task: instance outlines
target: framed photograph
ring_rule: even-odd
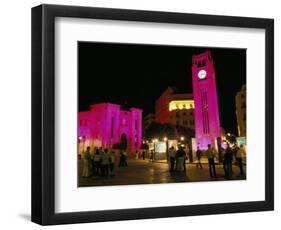
[[[170,217],[274,210],[274,20],[269,19],[116,9],[51,5],[40,5],[32,9],[32,221],[44,225]]]

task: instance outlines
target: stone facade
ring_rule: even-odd
[[[128,110],[122,110],[120,105],[109,103],[101,103],[92,105],[89,111],[85,111],[79,112],[78,122],[78,134],[80,150],[86,148],[86,146],[97,147],[112,148],[114,144],[119,143],[123,140],[126,140],[127,146],[127,151],[133,151],[141,149],[142,137],[142,110],[137,108],[131,108]]]

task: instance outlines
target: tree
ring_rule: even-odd
[[[189,128],[182,126],[178,126],[176,127],[179,138],[180,136],[184,136],[185,138],[189,138],[189,139],[195,136],[195,131]]]
[[[144,133],[144,137],[147,139],[161,138],[162,139],[165,137],[172,139],[176,138],[176,134],[177,134],[175,126],[174,126],[170,124],[162,124],[154,122],[153,122]]]
[[[149,148],[148,144],[145,143],[141,145],[141,149],[145,149],[148,150]]]

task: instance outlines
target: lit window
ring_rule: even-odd
[[[174,101],[170,101],[169,104],[169,111],[178,110],[176,109],[181,109],[194,108],[194,104],[193,100],[172,100]]]

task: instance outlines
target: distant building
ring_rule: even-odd
[[[181,93],[177,93],[176,88],[168,87],[157,100],[155,106],[155,117],[157,122],[162,124],[167,123],[180,126],[183,126],[194,130],[194,102],[192,94]]]
[[[236,106],[236,111],[238,130],[238,136],[242,137],[246,137],[246,84],[245,86],[244,84],[239,92],[238,91],[235,98]]]
[[[143,119],[143,130],[147,130],[152,123],[156,121],[155,114],[151,113],[147,114]]]
[[[174,91],[175,90],[171,87],[168,87],[161,95],[156,101],[155,106],[155,110],[156,120],[157,122],[162,124],[165,123],[169,123],[170,121],[169,103],[171,99],[170,98],[172,95]]]
[[[127,110],[122,110],[120,105],[109,103],[91,104],[91,109],[88,111],[79,112],[78,122],[78,127],[79,153],[83,149],[85,150],[86,146],[97,147],[112,148],[114,144],[124,141],[127,143],[127,149],[130,151],[139,150],[141,146],[142,136],[142,110],[137,108],[131,108]]]

